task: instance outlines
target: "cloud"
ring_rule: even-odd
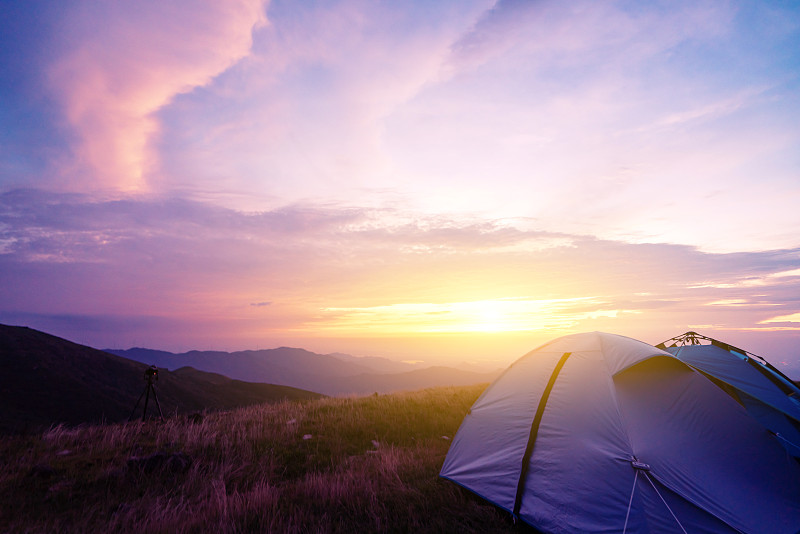
[[[605,70],[616,73],[619,68],[637,68],[641,62],[650,60],[682,42],[694,39],[709,39],[725,32],[733,16],[733,8],[710,2],[677,2],[665,10],[656,4],[632,7],[626,3],[602,4],[586,1],[563,3],[546,0],[499,0],[478,18],[474,25],[451,45],[449,67],[454,73],[478,68],[491,63],[499,63],[507,68],[519,66],[520,62],[508,62],[509,58],[524,58],[524,68],[538,70],[557,66],[563,74],[576,75],[582,70],[586,77],[595,76]]]
[[[709,52],[728,48],[740,33],[735,4],[680,2],[668,9],[655,5],[503,1],[396,5],[345,0],[331,3],[274,3],[269,6],[269,24],[253,25],[263,16],[254,2],[232,15],[209,0],[183,25],[175,23],[177,8],[156,7],[123,20],[126,7],[73,8],[65,19],[76,27],[62,39],[64,51],[51,70],[79,138],[74,180],[102,175],[101,184],[120,189],[141,188],[240,209],[269,210],[282,205],[332,203],[382,207],[400,202],[431,214],[443,209],[496,219],[509,216],[536,219],[541,230],[557,234],[592,234],[605,239],[699,244],[714,251],[794,247],[796,219],[791,168],[797,136],[792,103],[775,90],[784,87],[766,74],[735,78],[731,73],[768,56],[776,37],[746,34],[754,46],[752,54],[718,58]],[[771,205],[769,217],[718,217],[751,200],[754,212]]]
[[[175,199],[97,201],[81,195],[61,195],[31,190],[0,194],[0,257],[10,294],[6,304],[46,306],[48,302],[70,308],[70,296],[86,292],[81,302],[89,307],[112,307],[116,314],[136,300],[145,310],[154,302],[166,302],[168,307],[191,309],[192,300],[203,306],[235,306],[235,302],[252,303],[245,307],[278,310],[290,299],[322,307],[363,307],[425,302],[479,301],[523,297],[570,299],[595,295],[603,305],[584,310],[662,310],[684,306],[702,314],[719,313],[735,308],[741,316],[743,302],[751,303],[746,312],[761,321],[777,315],[775,306],[791,307],[798,302],[800,250],[781,250],[759,253],[709,254],[690,247],[664,244],[634,245],[585,236],[542,232],[501,220],[452,218],[400,211],[299,205],[263,212],[246,213],[202,203]],[[17,287],[43,287],[40,297],[15,292],[11,278],[28,280]]]
[[[780,323],[791,323],[800,324],[800,312],[787,315],[779,316],[764,320],[759,322],[759,324]]]
[[[784,158],[797,142],[797,128],[780,117],[797,109],[793,102],[773,108],[783,97],[775,91],[781,84],[767,75],[732,76],[747,64],[748,72],[761,73],[748,54],[737,54],[735,62],[718,52],[723,49],[744,50],[746,41],[754,55],[773,58],[774,37],[768,34],[758,39],[741,30],[737,4],[680,2],[665,11],[657,3],[633,8],[631,3],[543,2],[498,2],[452,45],[449,60],[450,78],[434,87],[427,87],[392,118],[394,153],[415,189],[417,200],[431,210],[445,203],[499,217],[503,213],[536,217],[541,229],[574,234],[589,233],[605,239],[641,242],[664,241],[697,245],[716,252],[788,247],[797,245],[785,230],[797,225],[797,211],[790,208],[798,189],[789,179],[793,164]],[[729,216],[745,207],[754,216]]]
[[[271,23],[254,33],[253,53],[201,91],[181,96],[159,113],[165,127],[158,146],[167,179],[173,187],[192,194],[198,191],[230,207],[264,209],[287,203],[330,201],[346,202],[355,197],[366,206],[365,197],[382,198],[400,189],[391,150],[385,139],[387,118],[427,87],[436,84],[450,43],[473,22],[485,2],[439,2],[432,4],[393,4],[353,1],[323,3],[272,3],[268,13]]]
[[[541,20],[543,14],[551,8],[551,3],[546,1],[506,0],[498,0],[494,5],[485,11],[469,30],[450,46],[450,69],[461,70],[471,66],[476,66],[484,63],[506,51],[514,45],[524,31],[529,31],[532,26],[542,29],[536,22],[536,15]],[[541,34],[536,36],[541,39]]]
[[[632,244],[583,236],[536,231],[531,222],[426,215],[405,210],[299,205],[263,212],[241,212],[205,203],[176,199],[130,199],[99,201],[90,196],[22,190],[0,194],[0,320],[44,329],[95,346],[149,345],[164,348],[248,348],[272,338],[276,345],[329,336],[388,336],[400,329],[407,335],[488,334],[505,328],[507,336],[537,336],[540,341],[574,331],[603,330],[657,342],[693,328],[766,356],[783,346],[765,335],[792,336],[800,303],[800,249],[730,254],[705,253],[693,247],[665,244]]]
[[[75,160],[65,174],[74,182],[100,189],[144,192],[158,164],[150,144],[161,128],[154,114],[177,95],[206,84],[213,78],[247,55],[251,45],[251,30],[265,22],[263,0],[206,0],[171,2],[148,1],[111,3],[92,0],[74,2],[61,22],[62,40],[59,52],[50,69],[51,88],[63,106],[64,115],[76,134]]]

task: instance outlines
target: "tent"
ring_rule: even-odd
[[[706,375],[747,409],[749,413],[765,427],[774,433],[793,456],[800,457],[800,388],[786,376],[759,356],[728,344],[693,332],[688,332],[657,345]]]
[[[701,532],[794,533],[800,531],[800,464],[741,405],[699,372],[667,352],[623,336],[595,332],[559,337],[520,358],[492,383],[474,403],[453,440],[439,475],[464,487],[539,530],[554,533],[619,532]]]

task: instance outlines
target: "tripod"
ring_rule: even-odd
[[[146,419],[148,404],[151,391],[158,409],[159,417],[163,422],[163,414],[156,393],[154,386],[154,382],[158,380],[158,370],[155,365],[151,365],[144,373],[144,378],[146,382],[145,388],[136,403],[128,420],[131,421],[142,398],[145,397],[145,401],[143,409],[142,422]]]

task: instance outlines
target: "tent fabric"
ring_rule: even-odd
[[[790,454],[795,457],[800,458],[800,425],[779,411],[744,393],[740,392],[737,396],[750,415],[760,422],[764,427],[773,432]]]
[[[743,359],[716,345],[688,345],[684,346],[671,347],[666,350],[675,355],[678,359],[742,391],[790,417],[800,423],[800,399],[794,399],[781,390],[776,384],[755,367],[758,363],[751,364]]]
[[[630,338],[597,332],[567,336],[546,344],[520,358],[490,385],[473,405],[453,440],[440,475],[470,490],[544,532],[682,532],[800,532],[800,465],[788,455],[777,439],[756,422],[741,405],[701,374],[670,354]],[[539,410],[540,420],[532,431]]]
[[[800,458],[800,398],[796,395],[787,395],[786,390],[797,390],[796,386],[784,383],[783,377],[777,377],[768,369],[753,361],[747,361],[747,356],[734,354],[717,345],[690,345],[669,347],[666,350],[682,361],[734,389],[737,398],[753,417],[765,427],[776,434],[790,454]],[[782,389],[777,383],[782,383]]]

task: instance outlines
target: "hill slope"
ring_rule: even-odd
[[[30,328],[0,325],[0,364],[3,374],[3,386],[0,390],[0,432],[28,431],[61,422],[71,424],[105,421],[119,421],[127,419],[145,388],[143,374],[148,365],[84,346]],[[161,371],[155,387],[164,414],[212,409],[226,409],[238,406],[284,399],[302,399],[319,398],[319,394],[283,386],[247,383],[191,369],[185,369],[175,372]]]

